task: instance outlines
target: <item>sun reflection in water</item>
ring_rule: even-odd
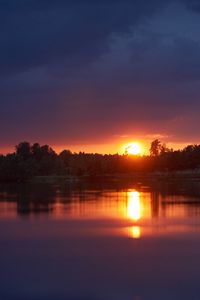
[[[127,214],[129,218],[135,221],[139,221],[137,220],[141,219],[142,210],[140,198],[140,193],[136,191],[130,191],[132,192],[128,192],[128,201]]]
[[[135,239],[139,239],[141,236],[141,230],[139,226],[133,226],[129,228],[130,236]]]
[[[142,207],[140,197],[140,193],[136,191],[129,191],[128,194],[127,214],[127,217],[135,222],[140,220],[142,216]],[[140,226],[133,226],[129,227],[129,233],[131,237],[137,239],[141,237],[141,231]]]

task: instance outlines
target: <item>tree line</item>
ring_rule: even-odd
[[[0,155],[0,182],[20,182],[29,180],[36,176],[48,176],[52,175],[69,176],[82,176],[86,175],[91,176],[113,174],[126,174],[136,172],[153,172],[157,171],[166,172],[188,170],[200,169],[200,145],[189,145],[181,150],[168,149],[165,144],[162,144],[158,139],[151,142],[150,155],[140,156],[135,156],[126,154],[122,155],[116,154],[113,155],[92,153],[88,154],[83,152],[73,153],[69,150],[64,150],[58,154],[48,145],[41,145],[38,143],[31,144],[28,142],[20,142],[15,148],[15,152],[7,155]]]

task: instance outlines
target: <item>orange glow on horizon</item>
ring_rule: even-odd
[[[132,149],[131,145],[133,144],[137,144],[140,148],[140,149],[139,153],[135,154],[136,153],[127,153],[130,155],[150,155],[149,151],[152,140],[153,139],[147,139],[143,136],[142,139],[138,138],[138,140],[134,141],[135,140],[132,141],[128,138],[123,140],[123,139],[112,140],[112,139],[107,143],[102,144],[100,143],[92,144],[94,143],[88,144],[80,144],[56,145],[49,143],[56,152],[59,153],[65,149],[68,149],[72,151],[72,153],[76,152],[77,153],[82,152],[89,153],[110,154],[115,154],[117,153],[121,155],[125,154],[126,150],[126,149],[130,147],[130,151],[137,152],[137,151]],[[175,150],[182,149],[188,145],[191,144],[195,144],[195,142],[179,143],[173,142],[169,142],[167,141],[166,143],[169,148],[173,148]],[[161,141],[165,142],[164,140]]]
[[[37,142],[41,145],[47,144],[58,154],[64,150],[69,150],[73,153],[77,153],[82,152],[89,153],[110,154],[112,155],[117,153],[121,155],[125,154],[127,148],[128,155],[149,155],[150,144],[151,144],[153,138],[146,137],[145,135],[138,136],[137,134],[134,138],[137,140],[131,139],[128,135],[126,136],[113,137],[111,136],[109,140],[102,142],[104,143],[91,141],[91,143],[88,141],[84,143],[66,143],[68,144],[46,140],[43,141],[39,140],[21,139],[22,141],[26,140],[32,144]],[[161,140],[162,142],[166,142],[168,148],[172,148],[175,150],[182,149],[190,144],[195,144],[194,140],[182,143],[176,142],[172,142],[164,140]],[[0,147],[0,153],[5,155],[9,153],[15,153],[15,146],[19,143],[15,141],[8,145],[4,145]],[[138,145],[140,150],[138,154]]]

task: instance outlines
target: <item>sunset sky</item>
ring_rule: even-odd
[[[123,146],[132,141],[141,142],[145,151],[153,139],[157,138],[175,148],[191,143],[200,143],[200,1],[196,0],[137,0],[75,0],[71,1],[61,0],[0,0],[0,37],[1,41],[0,54],[0,152],[11,151],[14,145],[21,141],[48,143],[58,151],[65,148],[75,151],[110,153],[123,152]]]

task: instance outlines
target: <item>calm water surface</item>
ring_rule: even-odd
[[[200,183],[191,181],[173,182],[160,183],[132,182],[124,184],[114,183],[109,183],[46,185],[0,186],[0,299],[43,300],[87,300],[140,300],[147,299],[158,300],[200,299]]]

